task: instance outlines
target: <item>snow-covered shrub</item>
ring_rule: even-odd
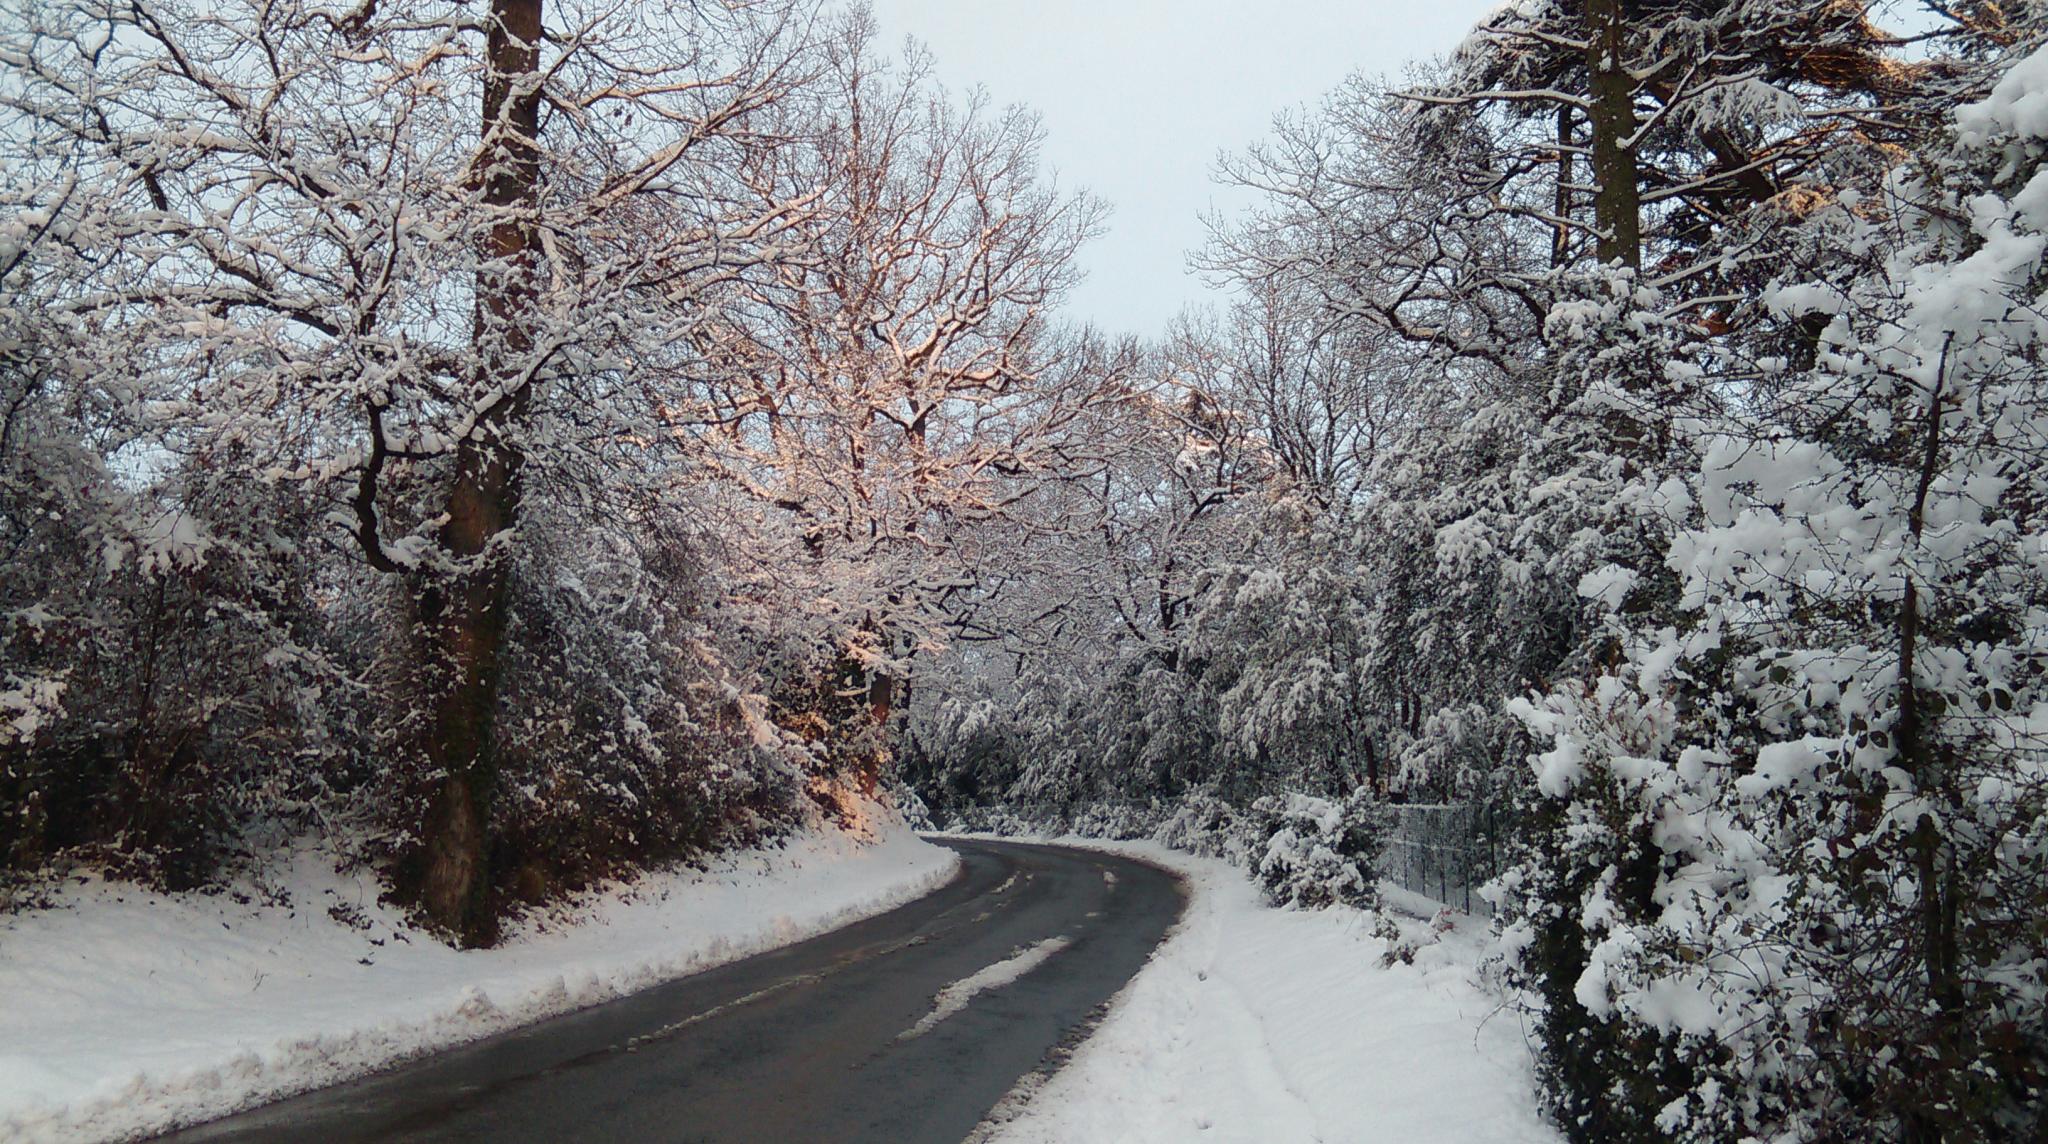
[[[323,792],[346,781],[336,770],[353,732],[341,716],[362,694],[346,665],[337,662],[333,620],[348,600],[319,584],[315,532],[320,506],[294,489],[239,486],[216,477],[236,460],[206,453],[139,466],[118,458],[151,447],[118,394],[105,387],[99,359],[110,347],[36,308],[20,277],[0,277],[0,408],[0,618],[0,869],[31,871],[59,858],[86,858],[147,881],[181,887],[206,880],[262,826],[301,825],[324,809]]]
[[[1877,257],[1855,273],[1782,282],[1766,299],[1787,320],[1819,319],[1811,368],[1777,368],[1767,388],[1690,428],[1690,467],[1628,495],[1650,531],[1667,530],[1671,600],[1616,622],[1613,663],[1518,709],[1541,742],[1527,850],[1497,885],[1507,977],[1538,999],[1547,1093],[1561,1122],[1586,1139],[1881,1139],[1975,1141],[2039,1138],[2048,1079],[2048,682],[2041,663],[2048,644],[2048,478],[2038,460],[2048,415],[2038,364],[2048,352],[2038,293],[2048,274],[2048,130],[2031,111],[2048,87],[2048,54],[2033,55],[1960,116],[1961,143],[1933,149],[1888,181],[1874,210],[1852,191],[1808,220]]]
[[[1043,824],[1006,807],[977,806],[960,808],[951,813],[943,824],[944,829],[960,832],[1023,836],[1046,832]]]
[[[1159,828],[1161,813],[1156,807],[1126,802],[1108,802],[1086,807],[1071,820],[1071,832],[1084,837],[1114,839],[1129,839],[1149,837]]]
[[[1220,798],[1209,787],[1196,787],[1182,796],[1153,833],[1153,840],[1170,848],[1206,857],[1223,858],[1239,864],[1245,864],[1245,831],[1242,825],[1243,813]]]
[[[1728,1058],[1716,1040],[1716,991],[1744,986],[1747,968],[1768,993],[1784,987],[1773,967],[1710,959],[1697,936],[1660,930],[1668,906],[1689,904],[1690,894],[1674,900],[1667,872],[1704,873],[1684,866],[1675,843],[1681,838],[1712,839],[1713,827],[1682,813],[1699,804],[1682,790],[1682,775],[1712,774],[1713,760],[1693,750],[1680,766],[1660,766],[1651,760],[1679,754],[1673,708],[1654,679],[1648,695],[1608,676],[1592,694],[1521,709],[1535,731],[1557,735],[1557,746],[1540,758],[1539,783],[1512,866],[1489,890],[1499,910],[1504,974],[1511,988],[1525,990],[1536,1004],[1545,1100],[1558,1122],[1580,1125],[1588,1139],[1659,1139],[1667,1128],[1658,1119],[1675,1098],[1705,1082],[1699,1062]],[[1802,1031],[1768,1019],[1756,1024],[1746,1060],[1762,1074],[1783,1073],[1788,1036]],[[1724,1112],[1753,1096],[1735,1084]]]
[[[651,536],[637,545],[606,545],[604,537],[568,532],[558,540],[535,540],[515,588],[510,664],[503,687],[508,710],[501,721],[504,795],[494,806],[503,853],[516,857],[517,869],[501,873],[531,879],[544,870],[547,883],[576,887],[622,867],[657,864],[729,843],[749,843],[793,820],[792,798],[801,787],[794,752],[765,720],[765,699],[752,695],[733,677],[694,602],[714,596],[688,553]]]
[[[914,703],[898,754],[898,771],[904,782],[914,788],[943,826],[954,813],[969,807],[982,806],[1001,798],[1024,768],[1020,727],[1011,715],[1016,702],[991,695],[974,681],[964,684],[960,693],[939,697],[937,702]]]
[[[1254,802],[1248,820],[1247,854],[1253,861],[1252,872],[1273,905],[1316,908],[1340,905],[1369,908],[1378,904],[1378,859],[1389,823],[1382,803],[1369,791],[1361,791],[1340,802],[1298,794],[1267,796]]]
[[[915,831],[930,831],[938,829],[930,808],[916,790],[903,782],[899,775],[891,775],[884,788],[888,803],[896,809],[906,826]]]
[[[1380,959],[1381,968],[1390,968],[1396,964],[1413,964],[1418,954],[1426,948],[1439,944],[1445,935],[1456,929],[1456,912],[1453,907],[1446,906],[1440,908],[1426,920],[1418,921],[1405,918],[1390,910],[1380,910],[1374,922],[1374,935],[1384,941],[1387,947]]]

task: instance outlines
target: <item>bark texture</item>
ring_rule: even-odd
[[[1598,231],[1597,254],[1602,264],[1639,268],[1641,256],[1640,192],[1634,137],[1637,127],[1634,105],[1635,80],[1625,65],[1627,21],[1623,0],[1584,0],[1584,14],[1588,29],[1589,117],[1591,132],[1591,163],[1594,186],[1595,225]]]
[[[472,432],[459,443],[440,541],[450,568],[429,573],[418,590],[418,612],[425,640],[431,701],[427,756],[438,777],[421,826],[417,899],[427,916],[469,946],[486,945],[496,939],[496,912],[490,896],[490,803],[497,770],[494,729],[505,634],[509,571],[501,540],[516,520],[521,452],[517,436],[530,401],[535,335],[540,90],[538,80],[542,0],[492,0],[487,45],[489,68],[483,94],[484,136],[475,175],[484,205],[494,214],[481,252],[474,331],[480,415]]]

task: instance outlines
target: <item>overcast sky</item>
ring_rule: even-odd
[[[935,51],[940,78],[950,87],[985,86],[998,104],[1025,103],[1042,113],[1049,135],[1045,156],[1066,186],[1088,188],[1112,204],[1109,231],[1083,254],[1088,277],[1070,308],[1112,331],[1154,334],[1182,307],[1208,297],[1199,281],[1185,272],[1185,253],[1203,241],[1202,212],[1238,202],[1210,182],[1216,155],[1261,138],[1276,111],[1315,100],[1354,71],[1396,74],[1407,60],[1447,51],[1496,0],[872,0],[886,44],[913,35]]]

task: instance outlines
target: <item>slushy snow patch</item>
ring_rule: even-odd
[[[952,878],[958,857],[892,823],[870,842],[830,830],[800,836],[783,847],[723,855],[708,869],[651,874],[526,918],[495,950],[458,952],[411,928],[399,914],[380,905],[373,877],[338,874],[322,854],[300,853],[278,868],[254,904],[238,904],[233,895],[156,894],[123,884],[93,882],[64,888],[53,907],[0,918],[0,1139],[12,1142],[100,1140],[142,1136],[360,1075],[402,1059],[479,1038],[812,936],[914,899]]]
[[[1309,1144],[1520,1144],[1560,1140],[1537,1111],[1531,1053],[1518,1019],[1472,982],[1486,942],[1485,924],[1461,916],[1442,930],[1411,920],[1403,928],[1425,934],[1410,963],[1381,967],[1389,943],[1375,934],[1375,915],[1344,907],[1307,911],[1270,909],[1244,872],[1220,860],[1198,858],[1150,843],[1115,843],[1067,838],[1057,841],[1129,855],[1180,872],[1192,896],[1180,925],[1115,1000],[1103,1023],[1060,1070],[1006,1099],[972,1139],[995,1144],[1187,1144]],[[1389,908],[1432,914],[1436,905],[1388,885],[1381,888]]]
[[[942,1021],[965,1009],[973,997],[982,992],[1017,981],[1070,944],[1068,937],[1058,936],[1035,943],[1006,959],[988,966],[967,977],[943,987],[934,997],[934,1009],[897,1039],[907,1040],[927,1033]]]

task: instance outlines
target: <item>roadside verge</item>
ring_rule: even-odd
[[[1341,907],[1318,911],[1273,910],[1242,871],[1221,860],[1196,857],[1150,843],[1068,838],[1056,841],[1149,861],[1183,875],[1192,895],[1186,913],[1143,970],[1119,993],[1102,1022],[1057,1071],[1028,1079],[990,1115],[972,1139],[980,1144],[1268,1142],[1351,1144],[1553,1144],[1560,1139],[1536,1109],[1531,1059],[1521,1024],[1472,980],[1484,943],[1484,923],[1454,914],[1430,922],[1390,912],[1384,927],[1378,914]],[[1430,903],[1390,893],[1402,911],[1429,913]],[[1384,963],[1396,946],[1413,960]]]
[[[389,1065],[808,938],[913,900],[947,882],[959,867],[956,854],[916,838],[899,825],[866,842],[832,831],[800,835],[781,847],[718,856],[709,869],[662,872],[594,891],[521,920],[497,949],[464,952],[437,943],[382,906],[370,876],[337,874],[324,855],[302,852],[271,874],[261,892],[162,895],[123,884],[88,882],[64,887],[53,906],[0,919],[0,1139],[51,1142],[136,1138],[359,1076]]]

